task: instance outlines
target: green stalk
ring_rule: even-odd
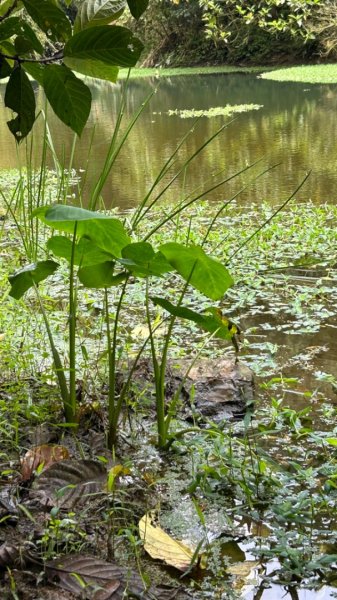
[[[91,198],[88,209],[95,210],[102,190],[112,168],[114,163],[130,133],[142,112],[156,91],[152,91],[136,112],[129,123],[119,142],[117,141],[118,135],[124,115],[124,112],[126,104],[126,95],[130,72],[130,71],[123,87],[123,92],[120,107],[118,112],[117,119],[113,134],[102,170],[91,194]]]
[[[207,189],[191,199],[190,199],[184,203],[179,204],[177,207],[156,225],[152,228],[148,234],[143,238],[143,241],[147,241],[150,237],[160,229],[168,222],[172,220],[175,216],[181,213],[190,206],[202,198],[204,198],[211,192],[240,175],[246,171],[252,168],[256,163],[256,162],[244,167],[244,168]]]
[[[160,199],[165,193],[172,185],[180,175],[188,166],[200,153],[203,149],[209,145],[222,131],[230,125],[234,121],[229,121],[231,122],[225,124],[204,142],[184,163],[178,170],[168,183],[164,187],[154,199],[146,207],[144,211],[138,217],[136,222],[134,222],[134,229],[139,223],[151,209]]]
[[[52,354],[54,365],[63,404],[66,421],[69,423],[73,422],[72,417],[71,406],[69,398],[69,392],[66,379],[63,368],[59,353],[55,345],[53,337],[46,312],[45,310],[36,284],[34,284],[34,287],[37,297],[47,333]]]
[[[118,423],[121,409],[121,403],[116,403],[116,361],[117,337],[119,321],[119,317],[126,290],[128,279],[126,279],[123,285],[116,310],[113,333],[111,338],[110,320],[107,289],[105,292],[106,317],[107,325],[107,333],[109,373],[108,411],[108,416],[109,422],[107,443],[108,449],[112,450],[116,443]]]
[[[76,312],[77,304],[76,299],[75,282],[74,265],[76,240],[77,224],[76,220],[74,227],[70,265],[69,284],[69,319],[68,323],[69,329],[69,398],[71,422],[75,422],[76,412]]]
[[[156,416],[157,422],[158,444],[159,448],[164,448],[166,443],[165,432],[165,399],[161,389],[161,371],[160,369],[155,346],[149,308],[149,283],[147,278],[146,285],[146,315],[149,332],[151,351],[155,381],[156,403]]]

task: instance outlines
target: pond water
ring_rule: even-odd
[[[311,178],[297,196],[301,199],[311,199],[316,203],[324,201],[335,202],[337,195],[336,145],[337,129],[336,111],[337,107],[337,85],[315,85],[264,80],[255,75],[239,74],[219,74],[155,79],[140,79],[129,82],[125,115],[125,124],[152,90],[159,88],[142,114],[117,161],[104,192],[104,200],[108,206],[128,207],[137,204],[143,197],[155,177],[182,137],[192,125],[193,120],[168,115],[169,110],[204,109],[232,104],[262,104],[261,109],[226,117],[201,118],[179,155],[178,165],[227,121],[228,127],[189,165],[186,181],[181,178],[170,188],[169,199],[181,198],[183,185],[186,193],[200,186],[205,190],[210,176],[223,170],[223,178],[262,158],[262,164],[271,166],[281,162],[277,168],[254,183],[240,196],[245,203],[267,200],[276,203],[291,194],[308,170],[312,170]],[[106,82],[92,84],[93,105],[90,119],[76,149],[74,165],[76,169],[87,168],[85,195],[87,199],[101,169],[114,128],[123,82],[113,85]],[[7,129],[2,109],[0,124],[0,169],[17,167],[17,154],[14,142]],[[60,155],[69,156],[74,136],[49,110],[49,123],[55,147]],[[210,199],[217,200],[230,197],[241,188],[242,177],[211,193]],[[40,117],[33,131],[37,148],[41,143],[43,123]],[[42,92],[37,88],[38,105],[43,109],[44,101]],[[0,96],[4,97],[5,85],[0,85]],[[25,151],[24,146],[19,150],[23,161]],[[263,170],[260,165],[253,173]]]

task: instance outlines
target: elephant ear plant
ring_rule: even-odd
[[[115,446],[119,420],[125,393],[132,377],[132,368],[123,392],[117,396],[115,386],[116,352],[119,319],[129,278],[139,277],[147,279],[145,304],[147,308],[149,334],[155,379],[158,445],[163,448],[170,443],[170,421],[174,414],[175,402],[167,408],[165,404],[164,390],[168,348],[175,319],[180,318],[195,322],[204,330],[223,339],[231,339],[232,333],[226,320],[222,320],[216,308],[212,307],[205,313],[198,313],[183,305],[186,288],[191,286],[212,300],[219,300],[233,282],[228,270],[218,262],[207,255],[201,247],[193,245],[188,246],[176,243],[165,243],[155,250],[149,242],[132,241],[122,222],[105,214],[67,205],[52,205],[38,208],[32,215],[54,230],[60,231],[61,235],[53,235],[47,242],[47,250],[59,258],[65,259],[69,266],[68,292],[69,298],[68,328],[69,332],[69,368],[64,367],[54,341],[50,325],[38,291],[38,284],[55,272],[60,265],[52,260],[44,260],[22,268],[8,278],[11,284],[10,295],[19,300],[29,288],[34,288],[37,294],[49,341],[67,423],[76,427],[78,412],[76,397],[76,356],[75,351],[76,331],[77,291],[76,278],[85,287],[105,290],[106,327],[109,364],[109,381],[108,412],[109,428],[107,435],[109,449]],[[165,276],[172,271],[186,282],[176,306],[163,297],[151,297],[151,279]],[[155,346],[150,316],[149,303],[150,297],[154,304],[160,306],[171,315],[161,355]],[[119,298],[113,323],[110,322],[108,289],[114,286],[120,287]],[[136,359],[136,363],[142,351],[142,346]]]

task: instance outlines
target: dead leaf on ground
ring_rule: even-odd
[[[21,471],[23,480],[29,480],[37,469],[41,467],[41,471],[48,468],[55,463],[69,458],[69,451],[65,446],[43,444],[30,449],[21,460]]]
[[[260,564],[258,561],[244,561],[242,562],[233,564],[227,567],[227,572],[235,577],[233,588],[236,590],[243,590],[244,587],[252,583],[256,583],[257,574],[256,571]]]
[[[196,551],[190,548],[181,542],[175,540],[158,525],[154,521],[149,512],[139,521],[139,527],[140,537],[144,543],[144,548],[152,558],[162,560],[167,564],[174,567],[183,572],[189,570]]]
[[[31,498],[37,498],[43,504],[49,506],[56,506],[67,508],[72,508],[76,505],[84,504],[93,495],[102,492],[106,485],[107,475],[107,471],[105,465],[96,461],[90,460],[65,460],[51,466],[37,478],[30,493]]]
[[[129,568],[124,568],[112,563],[107,562],[88,555],[67,555],[45,564],[45,570],[48,580],[79,597],[86,600],[121,600],[129,596],[141,598],[145,600],[168,600],[176,594],[177,590],[166,590],[159,588],[144,589],[143,581],[137,573],[133,573]]]

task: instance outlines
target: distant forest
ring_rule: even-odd
[[[337,0],[150,0],[147,9],[135,28],[146,44],[143,66],[173,66],[226,63],[265,63],[333,61],[337,56]]]

